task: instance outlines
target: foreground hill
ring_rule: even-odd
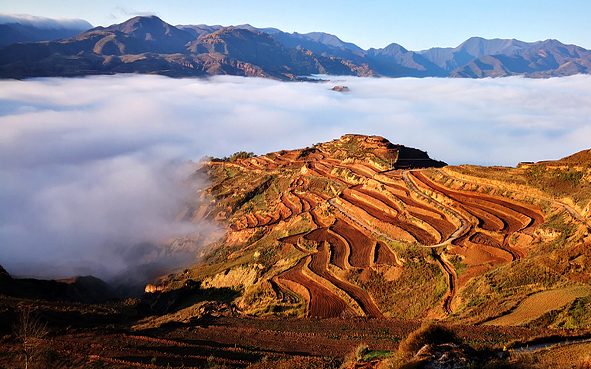
[[[82,368],[95,367],[127,368],[132,367],[322,368],[395,366],[404,360],[423,363],[437,361],[443,347],[461,356],[455,361],[477,367],[588,367],[590,343],[580,343],[529,354],[504,350],[546,341],[557,342],[588,336],[591,317],[590,221],[591,217],[591,151],[584,151],[557,161],[520,164],[517,168],[449,167],[420,150],[393,144],[379,136],[346,135],[336,140],[306,148],[256,156],[243,152],[221,159],[213,159],[193,176],[209,175],[213,184],[182,213],[187,220],[213,219],[228,226],[224,238],[204,252],[203,262],[181,272],[164,276],[149,286],[141,299],[115,300],[90,305],[61,301],[42,292],[77,280],[55,281],[16,280],[0,268],[0,367],[24,367],[24,349],[36,367]],[[409,351],[410,334],[424,321],[438,319],[447,325],[449,342],[438,340],[439,347],[426,338],[414,343],[416,349]],[[33,338],[34,345],[23,348],[22,337],[12,328],[22,326],[22,316],[46,323],[47,332]],[[95,280],[82,284],[98,291],[102,286]]]
[[[530,178],[523,168],[510,169],[469,167],[435,169],[445,164],[428,158],[422,151],[392,144],[380,137],[345,135],[341,139],[300,150],[285,151],[254,157],[243,154],[212,162],[202,170],[212,178],[213,184],[209,191],[214,200],[194,206],[187,214],[187,219],[209,219],[227,223],[229,231],[219,245],[211,250],[204,263],[160,284],[164,290],[173,290],[189,279],[198,280],[204,286],[236,289],[241,292],[233,304],[245,314],[320,317],[356,316],[442,319],[459,322],[509,325],[536,324],[562,326],[584,326],[591,316],[575,317],[579,308],[591,304],[590,271],[584,261],[589,257],[589,165],[566,166],[565,173],[565,182],[576,180],[577,191],[569,189],[560,196],[536,189],[534,183],[514,184],[508,178]],[[479,176],[488,172],[500,173],[495,180],[484,180]],[[521,310],[533,304],[536,308],[520,316]],[[517,315],[505,320],[493,320],[512,315],[515,310]]]
[[[97,27],[83,32],[71,38],[39,42],[34,38],[14,38],[14,27],[0,26],[0,41],[8,45],[0,48],[0,78],[16,78],[127,73],[157,74],[178,77],[206,76],[223,74],[272,78],[284,80],[299,80],[312,74],[400,77],[463,77],[476,78],[521,75],[531,77],[563,76],[590,72],[591,52],[575,45],[565,45],[554,39],[530,43],[514,40],[471,38],[455,48],[434,48],[417,52],[408,50],[401,45],[393,43],[383,48],[364,50],[354,44],[342,41],[337,36],[319,32],[304,34],[286,33],[274,28],[256,28],[249,25],[230,27],[199,25],[173,26],[154,16],[133,18],[125,22],[107,27]],[[46,37],[38,40],[51,40],[51,32],[47,32]]]

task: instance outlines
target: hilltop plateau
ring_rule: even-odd
[[[562,159],[507,167],[449,166],[428,156],[424,151],[392,143],[381,136],[348,135],[306,148],[274,152],[259,156],[246,152],[211,159],[188,180],[209,177],[212,185],[195,195],[180,215],[187,222],[213,221],[225,226],[226,234],[204,250],[199,264],[161,278],[146,287],[146,292],[140,299],[112,300],[90,306],[40,295],[19,296],[12,287],[27,281],[15,280],[1,269],[0,330],[0,365],[12,365],[19,360],[19,340],[9,329],[19,311],[32,311],[48,323],[49,333],[38,341],[46,354],[37,356],[37,362],[67,368],[107,365],[114,368],[144,365],[153,368],[218,366],[235,367],[374,367],[426,360],[409,346],[422,333],[409,334],[427,321],[443,324],[451,342],[420,341],[434,344],[425,350],[440,350],[443,343],[469,365],[499,365],[503,367],[554,367],[567,357],[567,365],[589,365],[588,343],[581,343],[532,354],[502,351],[539,342],[588,337],[591,323],[591,272],[588,261],[591,256],[591,151],[584,151]]]
[[[0,25],[0,70],[0,78],[18,78],[129,73],[156,74],[174,77],[203,77],[215,75],[255,76],[283,80],[305,80],[312,74],[400,77],[458,77],[477,78],[519,75],[538,78],[589,73],[591,66],[591,51],[575,45],[567,45],[552,39],[530,43],[512,39],[487,39],[473,37],[454,48],[434,48],[418,51],[411,51],[394,42],[382,48],[364,50],[354,44],[340,40],[337,36],[321,32],[313,32],[305,34],[287,33],[275,28],[256,28],[247,24],[229,27],[201,25],[171,25],[155,16],[138,16],[119,24],[89,29],[77,34],[71,29],[66,32],[49,32],[17,24]]]

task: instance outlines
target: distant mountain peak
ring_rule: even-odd
[[[179,29],[167,23],[155,15],[149,16],[137,16],[119,24],[112,25],[106,28],[99,28],[99,30],[106,32],[120,32],[136,39],[142,42],[147,51],[165,54],[183,52],[186,44],[194,40],[196,38],[188,32]]]
[[[116,30],[122,32],[126,34],[135,34],[139,32],[145,33],[146,32],[154,32],[156,29],[159,33],[163,29],[165,34],[170,34],[170,29],[172,28],[176,29],[177,28],[165,22],[155,15],[149,16],[137,16],[130,19],[122,23],[109,26],[105,30]]]

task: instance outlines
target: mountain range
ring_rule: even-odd
[[[435,48],[419,51],[410,51],[395,42],[383,48],[365,50],[352,43],[345,42],[334,35],[318,32],[304,34],[284,32],[275,28],[256,28],[246,24],[233,27],[224,27],[220,25],[171,25],[155,16],[137,16],[125,22],[107,27],[96,27],[76,34],[41,32],[34,25],[20,24],[0,24],[0,57],[0,78],[15,78],[130,73],[160,74],[175,77],[207,76],[221,74],[264,77],[285,80],[298,80],[313,74],[400,77],[459,77],[476,78],[518,75],[537,78],[589,73],[591,69],[591,51],[575,45],[566,45],[556,40],[525,42],[513,39],[488,39],[473,37],[454,48]]]

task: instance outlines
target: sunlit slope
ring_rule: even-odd
[[[591,322],[591,295],[588,290],[591,274],[588,264],[591,256],[591,238],[589,234],[591,219],[590,209],[591,197],[591,151],[586,150],[560,160],[535,163],[522,163],[515,168],[465,166],[444,168],[438,178],[449,186],[460,186],[493,190],[508,197],[519,198],[530,204],[537,204],[544,213],[544,222],[528,232],[511,236],[510,243],[516,245],[525,252],[526,257],[518,262],[504,264],[468,281],[461,294],[462,306],[457,315],[465,322],[487,322],[487,324],[536,325],[558,327],[587,327]]]
[[[213,200],[193,206],[186,214],[186,218],[216,220],[228,225],[227,235],[205,255],[204,262],[165,282],[166,288],[174,289],[187,279],[200,280],[203,286],[233,288],[241,293],[234,303],[242,313],[258,315],[333,317],[355,316],[419,318],[438,318],[474,322],[482,322],[507,313],[530,294],[550,289],[569,288],[586,282],[588,274],[584,266],[565,274],[560,271],[570,264],[567,253],[583,248],[588,228],[559,202],[553,202],[516,186],[514,191],[475,181],[449,167],[439,169],[445,164],[432,160],[422,151],[392,144],[381,137],[346,135],[340,139],[299,150],[282,151],[256,157],[243,153],[229,158],[214,160],[201,170],[214,181],[208,191]]]

